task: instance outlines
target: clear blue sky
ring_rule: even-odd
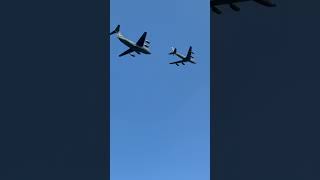
[[[148,32],[147,38],[151,43],[151,55],[138,55],[134,58],[129,55],[119,58],[118,55],[127,49],[115,36],[111,37],[110,61],[111,67],[111,180],[209,180],[210,174],[209,157],[210,135],[210,74],[209,70],[210,64],[210,13],[209,0],[163,0],[159,1],[141,0],[128,1],[124,0],[111,0],[111,31],[117,24],[121,25],[122,34],[133,41],[137,41],[144,31]],[[183,66],[178,66],[167,64],[179,58],[167,55],[171,47],[176,47],[179,53],[186,54],[189,45],[193,45],[195,60],[197,64],[187,64]]]

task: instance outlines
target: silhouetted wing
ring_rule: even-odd
[[[190,46],[187,54],[186,59],[189,60],[192,58],[192,47]]]
[[[275,4],[270,0],[253,0],[256,2],[262,5],[269,7],[274,7],[277,5]]]
[[[182,60],[178,61],[177,61],[169,63],[170,64],[176,64],[178,67],[180,63],[184,65],[186,65],[184,64],[188,61]]]
[[[147,32],[144,32],[143,34],[139,39],[136,44],[136,45],[141,46],[143,46],[146,38]]]
[[[177,61],[169,63],[170,64],[174,64],[181,63],[183,61],[181,60],[182,61]]]
[[[119,57],[126,55],[133,52],[133,50],[131,49],[129,49],[119,55]]]
[[[235,3],[240,2],[251,1],[249,0],[211,0],[210,3],[211,7],[217,5],[221,5]],[[271,7],[277,6],[271,1],[273,0],[251,0],[254,1],[260,4]]]
[[[233,3],[242,2],[249,1],[251,0],[211,0],[210,3],[211,6],[218,5],[228,4]]]

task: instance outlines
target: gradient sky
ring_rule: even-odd
[[[138,55],[134,58],[129,55],[119,58],[118,55],[127,49],[115,36],[111,37],[110,64],[111,62],[111,180],[164,180],[175,180],[179,179],[188,180],[209,180],[209,150],[210,101],[210,74],[209,70],[210,62],[210,12],[208,0],[197,1],[191,0],[165,0],[159,1],[137,0],[133,1],[111,0],[111,30],[120,23],[122,34],[133,41],[137,41],[144,31],[148,32],[147,38],[151,43],[151,55]],[[173,45],[181,54],[186,54],[190,44],[193,47],[197,64],[187,64],[183,66],[178,66],[167,64],[179,58],[167,55]]]

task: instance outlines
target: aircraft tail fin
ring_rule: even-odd
[[[118,26],[114,29],[115,30],[108,34],[110,35],[115,34],[120,32],[120,25],[116,25]]]
[[[171,55],[172,55],[176,54],[177,50],[177,49],[172,47],[170,52],[168,53]]]

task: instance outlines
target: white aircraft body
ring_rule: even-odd
[[[120,29],[120,25],[119,25],[115,28],[116,29],[109,34],[109,35],[116,34],[117,38],[124,44],[128,47],[129,47],[129,49],[119,55],[119,57],[129,54],[133,57],[136,55],[132,54],[134,52],[138,54],[142,54],[140,53],[147,54],[151,54],[149,47],[150,42],[147,40],[146,39],[147,32],[144,32],[137,42],[135,43],[132,41],[126,38],[121,34]]]

